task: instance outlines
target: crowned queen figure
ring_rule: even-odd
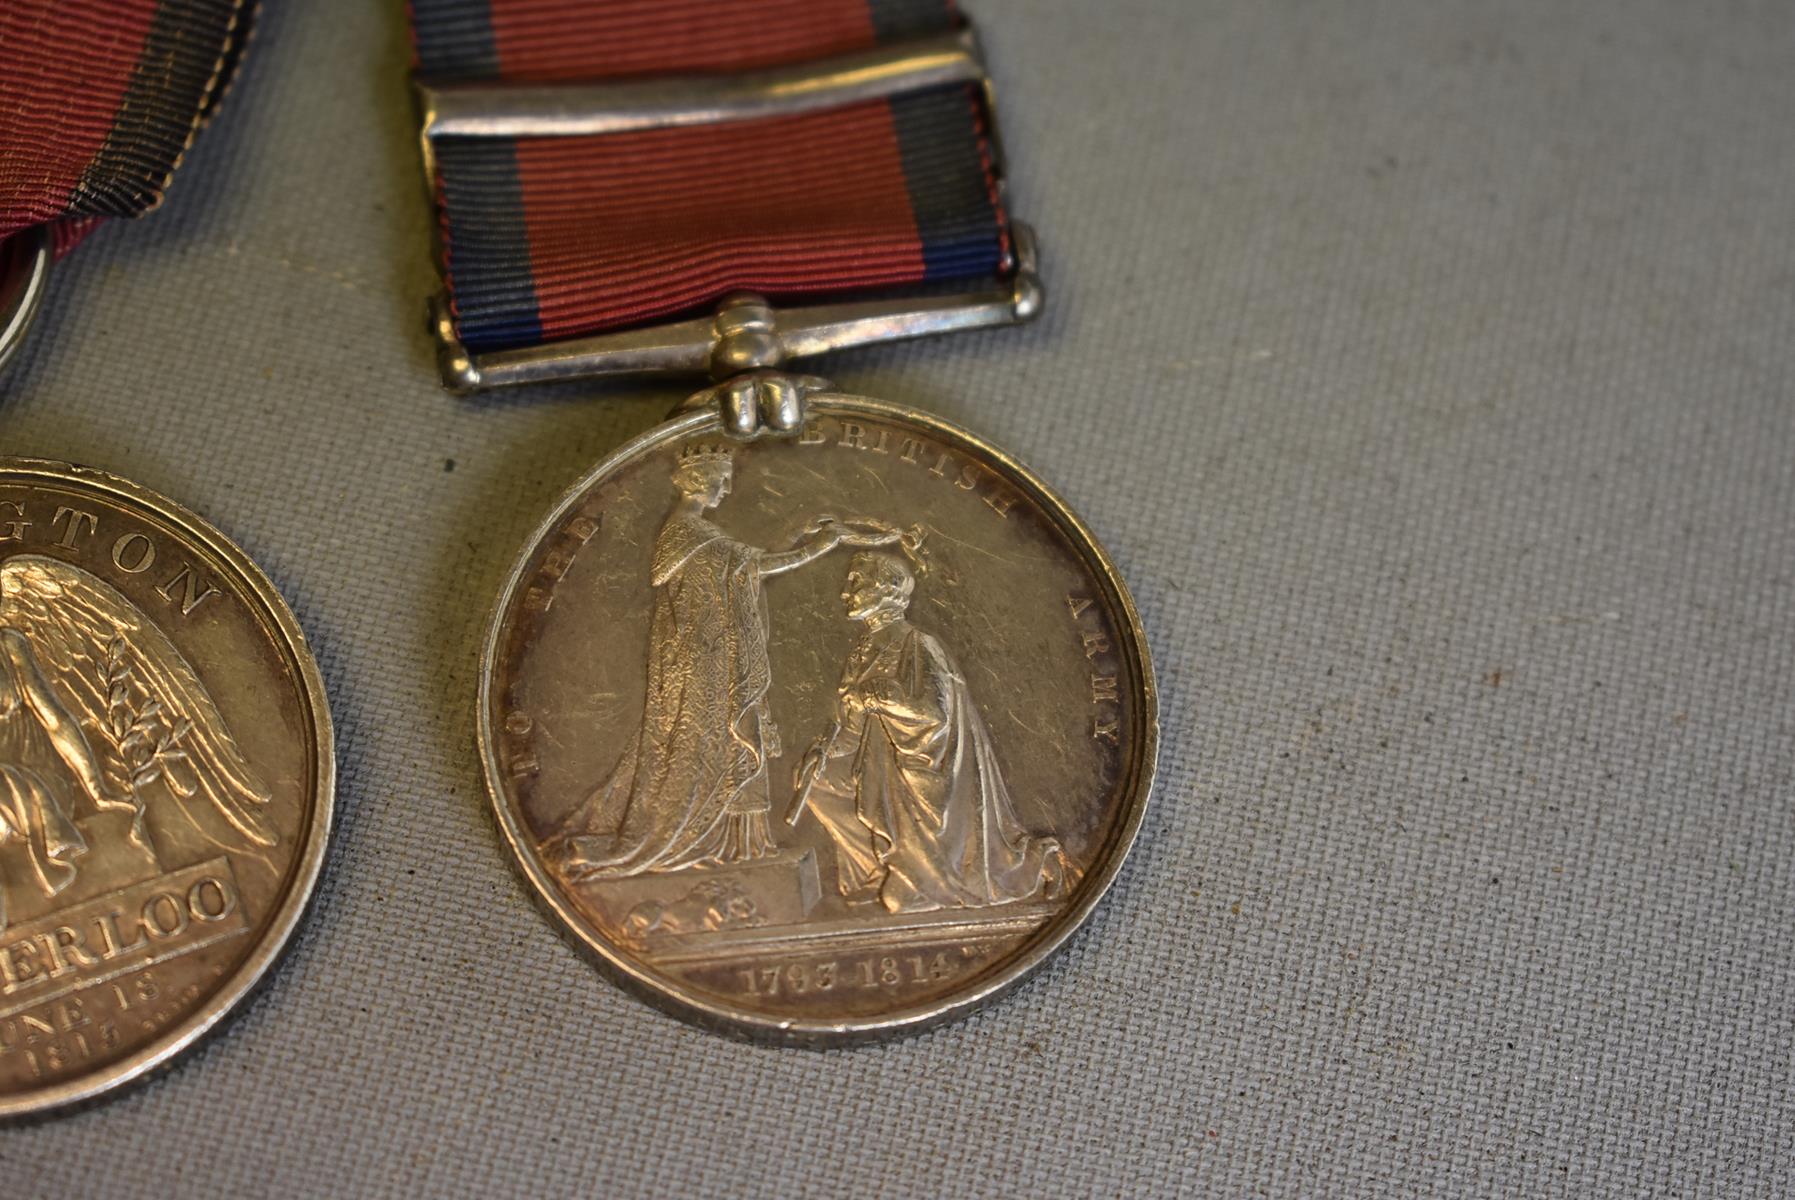
[[[767,703],[771,679],[764,580],[807,565],[841,545],[872,546],[897,542],[900,532],[867,522],[839,523],[825,517],[813,522],[790,549],[774,552],[731,538],[707,517],[733,491],[734,457],[726,446],[695,444],[681,450],[672,478],[679,497],[657,537],[648,578],[654,593],[647,658],[647,685],[642,723],[608,778],[568,816],[549,843],[570,879],[614,878],[764,857],[777,851],[769,827],[768,761],[783,752]]]

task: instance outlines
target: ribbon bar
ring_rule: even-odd
[[[972,34],[948,0],[537,0],[413,0],[425,161],[438,206],[438,255],[447,290],[433,317],[446,382],[458,389],[639,370],[683,370],[710,360],[709,329],[719,301],[748,292],[774,312],[789,354],[1027,319],[1040,305],[1038,280],[1018,267],[1017,234],[1006,214],[986,74]],[[936,285],[977,280],[977,290],[952,296]],[[921,284],[931,298],[905,302],[892,296]]]
[[[795,114],[953,84],[986,84],[987,74],[970,28],[960,32],[801,64],[761,69],[733,76],[693,75],[660,80],[570,84],[419,83],[425,139],[454,136],[562,136],[593,135]]]

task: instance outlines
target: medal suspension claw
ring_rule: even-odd
[[[805,418],[805,399],[808,395],[833,390],[829,380],[814,376],[789,374],[774,370],[755,370],[724,381],[695,394],[682,403],[676,411],[682,413],[713,407],[719,410],[725,432],[734,439],[749,440],[766,433],[794,435],[802,429]]]
[[[766,432],[794,435],[804,424],[806,395],[832,389],[829,381],[815,376],[792,374],[777,369],[786,357],[786,347],[778,331],[776,312],[763,297],[749,293],[738,293],[722,300],[714,322],[714,337],[709,358],[710,373],[718,383],[694,395],[679,407],[682,412],[716,405],[727,434],[746,441]]]

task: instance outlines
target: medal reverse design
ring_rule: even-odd
[[[482,714],[488,773],[501,821],[531,881],[572,932],[608,966],[687,1016],[749,1033],[821,1042],[915,1027],[953,1015],[1017,982],[1072,930],[1112,878],[1146,804],[1156,739],[1151,674],[1130,601],[1106,561],[1071,514],[1021,467],[948,424],[878,401],[812,396],[801,436],[727,443],[712,416],[687,417],[621,450],[570,494],[518,568],[488,644]]]
[[[92,1097],[164,1065],[222,1018],[268,970],[297,923],[318,873],[328,832],[333,771],[330,729],[318,675],[295,623],[265,578],[218,532],[165,500],[112,476],[59,464],[0,458],[0,1115],[34,1112]]]

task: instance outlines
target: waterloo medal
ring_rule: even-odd
[[[36,460],[0,458],[0,1117],[37,1112],[99,1095],[165,1065],[230,1013],[271,969],[303,915],[322,864],[331,822],[334,768],[330,722],[319,674],[296,622],[269,581],[231,541],[196,516],[145,489],[101,472]]]
[[[98,1097],[166,1066],[232,1013],[269,972],[302,918],[320,871],[330,830],[335,775],[331,725],[319,673],[298,625],[272,584],[234,543],[194,514],[136,484],[97,470],[26,458],[0,456],[0,1118],[36,1114]],[[158,206],[185,151],[216,110],[246,47],[250,9],[240,0],[121,0],[101,6],[23,0],[0,7],[0,109],[24,119],[0,123],[0,372],[24,353],[55,262],[110,219],[139,217]]]

